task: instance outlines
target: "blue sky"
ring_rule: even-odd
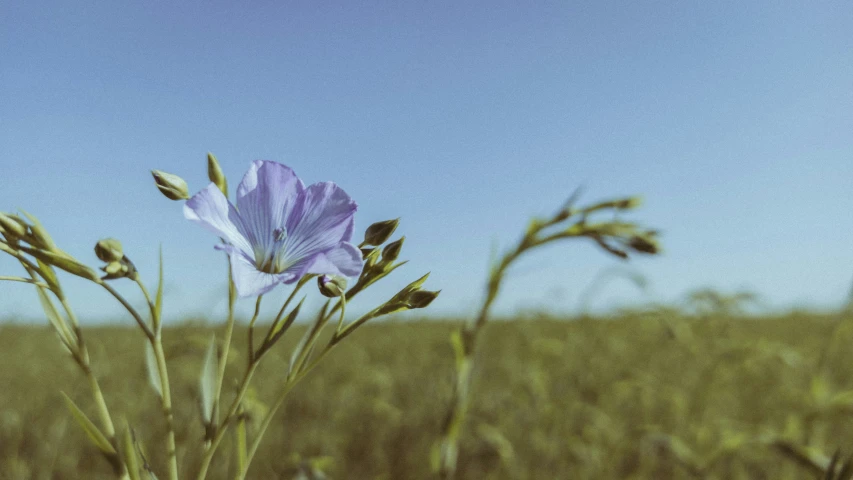
[[[158,246],[163,245],[167,276],[167,316],[222,317],[225,263],[210,234],[182,218],[180,204],[168,201],[154,189],[148,170],[156,167],[185,177],[194,192],[206,185],[205,153],[217,154],[234,188],[253,159],[271,159],[290,165],[308,183],[333,179],[358,201],[357,232],[374,221],[401,216],[407,265],[351,307],[367,309],[424,272],[433,271],[427,287],[443,291],[430,310],[436,314],[472,314],[480,300],[491,244],[506,246],[516,239],[529,216],[550,214],[579,184],[585,186],[587,200],[642,193],[647,203],[633,218],[662,229],[665,255],[626,264],[647,276],[652,289],[642,295],[625,282],[616,282],[594,299],[597,308],[641,301],[674,301],[695,287],[756,290],[771,307],[835,307],[843,301],[853,281],[853,11],[849,2],[220,2],[0,2],[0,211],[24,208],[42,219],[62,248],[95,265],[92,247],[100,237],[116,236],[153,287]],[[544,249],[517,264],[496,307],[503,314],[531,308],[572,311],[592,277],[618,263],[587,243],[575,242]],[[105,294],[74,279],[65,280],[73,306],[87,320],[126,319]],[[0,283],[0,317],[40,318],[36,297],[26,285]],[[18,273],[17,264],[0,257],[1,274]],[[269,307],[287,292],[282,287]],[[132,288],[121,288],[138,301]]]

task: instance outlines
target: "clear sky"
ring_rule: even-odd
[[[412,261],[351,308],[364,310],[427,271],[433,271],[427,287],[444,291],[430,309],[435,314],[471,314],[480,300],[491,245],[514,242],[530,215],[550,213],[580,184],[588,201],[627,194],[643,194],[647,203],[633,218],[662,229],[665,255],[629,263],[651,282],[646,295],[619,281],[594,300],[598,308],[639,301],[675,301],[695,287],[756,290],[771,307],[836,307],[846,298],[853,277],[853,7],[847,1],[663,2],[582,2],[428,1],[343,2],[217,1],[0,2],[0,210],[25,209],[41,218],[62,248],[97,266],[92,247],[100,237],[115,236],[154,288],[158,245],[163,245],[167,277],[166,312],[172,319],[192,315],[222,318],[225,262],[211,234],[183,219],[180,203],[167,201],[154,187],[148,171],[154,167],[184,176],[194,193],[206,185],[205,156],[209,150],[219,157],[234,188],[253,159],[277,160],[291,166],[306,183],[333,179],[358,202],[357,233],[378,220],[402,216],[399,232],[408,236],[402,256]],[[619,263],[588,244],[576,242],[546,249],[518,263],[496,308],[500,314],[533,308],[576,310],[580,293],[597,273]],[[86,319],[125,318],[104,292],[67,278],[73,307]],[[37,299],[29,286],[5,283],[0,284],[0,318],[40,318]],[[16,263],[0,257],[0,275],[20,272]]]

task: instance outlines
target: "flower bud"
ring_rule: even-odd
[[[636,252],[648,254],[656,254],[660,252],[660,247],[655,238],[649,235],[638,235],[630,238],[627,245]]]
[[[207,154],[208,177],[210,181],[214,183],[225,196],[228,197],[228,193],[227,180],[222,170],[216,157],[211,153]]]
[[[105,280],[109,280],[123,278],[128,278],[132,280],[136,279],[137,271],[134,264],[124,255],[120,260],[109,261],[105,266],[100,269],[107,274],[102,278]]]
[[[123,252],[121,243],[117,239],[111,238],[99,240],[94,249],[96,254],[99,259],[105,262],[109,262],[120,261],[123,257]]]
[[[375,246],[379,246],[389,239],[399,224],[399,218],[380,222],[377,222],[369,226],[365,232],[364,239],[364,244]]]
[[[161,192],[165,196],[171,200],[185,200],[189,198],[188,187],[186,182],[179,176],[158,170],[152,170],[151,172],[157,187]]]
[[[405,235],[398,240],[388,244],[383,248],[382,253],[382,260],[383,264],[389,264],[394,261],[398,258],[402,248],[405,239]]]
[[[406,301],[410,308],[414,309],[427,307],[432,301],[436,299],[440,292],[440,290],[436,291],[416,290],[409,294]]]
[[[372,248],[369,252],[365,252],[366,249],[362,249],[364,264],[362,272],[362,276],[369,275],[378,262],[380,256],[381,250],[377,248]]]
[[[17,217],[12,215],[11,216],[4,213],[0,213],[0,227],[7,238],[12,237],[10,238],[18,239],[27,236],[27,225]]]
[[[334,298],[340,297],[346,291],[347,285],[347,281],[345,278],[335,275],[322,275],[318,277],[318,286],[321,294],[327,297]]]

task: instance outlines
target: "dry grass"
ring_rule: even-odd
[[[714,478],[773,479],[814,478],[813,474],[782,456],[765,442],[774,434],[829,452],[853,446],[853,411],[817,404],[853,387],[853,351],[845,346],[853,331],[844,323],[831,347],[826,341],[839,317],[802,314],[755,320],[716,318],[695,319],[638,314],[602,321],[521,320],[489,324],[482,340],[474,386],[474,403],[463,438],[458,479],[646,478]],[[430,449],[439,434],[453,379],[453,360],[448,338],[455,323],[420,321],[370,324],[338,348],[294,391],[266,435],[248,478],[294,478],[298,460],[331,458],[322,464],[332,479],[430,479]],[[0,479],[112,479],[111,470],[66,412],[58,391],[66,391],[85,410],[89,408],[89,393],[73,363],[66,360],[50,329],[7,325],[0,328]],[[85,331],[96,373],[116,418],[127,417],[143,441],[156,472],[163,472],[163,418],[143,370],[143,335],[131,328],[90,328]],[[209,332],[205,327],[187,326],[164,331],[175,405],[178,449],[183,474],[196,470],[203,433],[197,406],[197,377]],[[296,327],[263,363],[254,383],[259,399],[272,398],[286,373],[288,354],[302,330]],[[230,367],[228,379],[237,378],[243,367],[245,330],[236,330],[235,345],[240,357]],[[215,462],[210,478],[225,479],[232,466],[224,457]],[[826,376],[817,376],[819,357],[826,351]],[[712,457],[723,445],[736,445],[731,451]],[[813,378],[825,378],[823,394]],[[816,412],[810,425],[804,420],[809,412]],[[226,402],[233,393],[226,382]],[[223,452],[231,452],[230,436]]]

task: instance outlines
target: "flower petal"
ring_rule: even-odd
[[[304,189],[303,183],[289,167],[276,162],[259,160],[253,162],[237,189],[237,207],[244,222],[249,240],[253,247],[259,251],[254,252],[256,260],[271,258],[275,245],[275,230],[287,226],[288,220],[299,216],[301,211],[301,200]]]
[[[318,253],[327,251],[341,243],[349,241],[353,230],[353,218],[357,205],[344,190],[332,182],[322,182],[311,185],[305,189],[301,214],[299,218],[293,217],[294,222],[288,221],[288,236],[285,250],[288,263],[295,263],[305,257],[310,257]]]
[[[351,277],[357,276],[361,273],[363,266],[362,252],[353,244],[346,242],[342,242],[339,246],[322,253],[317,254],[312,265],[308,268],[306,273],[317,274],[327,274]]]
[[[252,258],[235,249],[230,249],[229,254],[232,271],[232,277],[239,297],[243,298],[248,297],[255,297],[266,293],[273,289],[276,285],[292,279],[293,273],[271,274],[262,272],[257,269]],[[226,246],[223,250],[229,250]]]
[[[252,254],[252,249],[250,243],[245,234],[245,230],[241,216],[228,201],[215,184],[212,183],[196,194],[186,202],[183,209],[185,218],[195,222],[219,236],[227,242],[247,254]]]

